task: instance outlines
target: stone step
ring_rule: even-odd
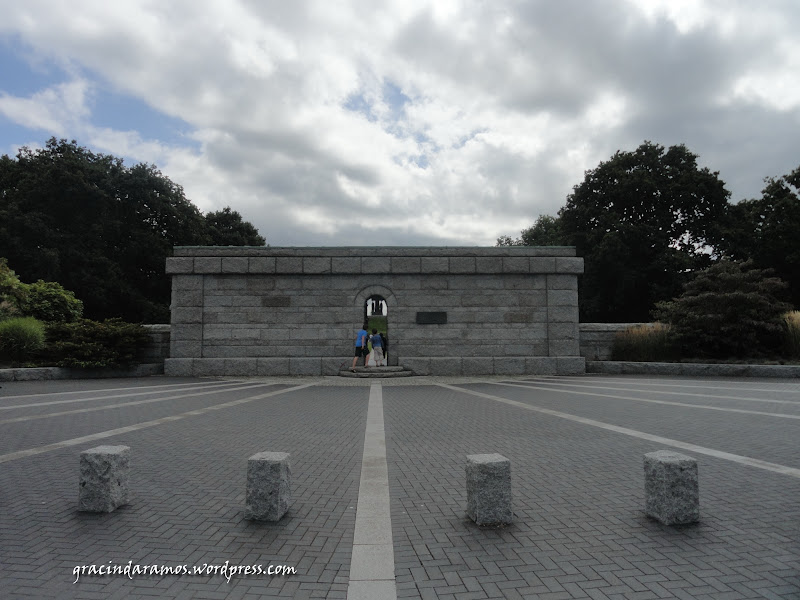
[[[366,372],[364,373],[354,373],[350,371],[340,371],[339,376],[353,378],[386,378],[409,377],[415,374],[411,371],[390,372],[384,373],[377,373],[379,372],[371,373]]]
[[[401,366],[396,366],[392,367],[372,367],[366,368],[357,366],[354,373],[348,369],[343,369],[339,371],[339,376],[354,378],[381,378],[408,377],[413,375],[412,371],[408,370]]]

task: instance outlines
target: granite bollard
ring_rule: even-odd
[[[277,521],[281,519],[288,510],[291,499],[291,470],[288,453],[278,452],[260,452],[248,458],[247,475],[246,502],[245,517],[250,520]]]
[[[83,451],[80,455],[80,469],[79,510],[86,512],[112,512],[117,508],[128,503],[129,468],[130,450],[129,446],[117,446],[103,445]]]
[[[509,524],[513,522],[510,460],[497,453],[487,454],[468,455],[466,469],[467,504],[466,513],[477,525],[486,525]]]
[[[691,457],[667,450],[661,450],[644,455],[645,487],[645,513],[665,525],[674,525],[695,523],[699,521],[699,489],[697,460]]]

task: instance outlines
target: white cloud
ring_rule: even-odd
[[[80,79],[70,82],[56,85],[36,93],[26,98],[13,96],[7,93],[0,93],[0,113],[11,121],[28,128],[41,131],[51,132],[55,135],[67,135],[74,125],[83,121],[91,114],[87,105],[88,83],[84,80]]]
[[[797,111],[800,107],[800,77],[789,75],[795,73],[800,73],[800,43],[795,39],[790,40],[782,40],[776,43],[774,55],[757,66],[739,76],[733,87],[733,100],[739,100],[769,106],[781,111]]]

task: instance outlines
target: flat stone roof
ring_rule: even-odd
[[[399,247],[364,247],[330,248],[304,247],[175,247],[173,257],[166,258],[166,273],[171,275],[190,274],[282,274],[305,275],[340,274],[404,274],[409,275],[482,274],[581,274],[584,270],[584,258],[575,256],[575,247],[503,247],[499,248]]]
[[[329,247],[290,247],[214,246],[175,246],[174,257],[270,257],[274,256],[311,257],[360,257],[364,256],[407,257],[534,257],[544,256],[571,257],[576,256],[575,246],[545,246],[481,247],[408,247],[373,246]]]

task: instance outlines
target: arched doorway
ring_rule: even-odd
[[[369,333],[374,327],[379,333],[383,333],[387,342],[387,364],[393,366],[398,364],[398,358],[397,351],[399,347],[395,340],[397,331],[391,331],[390,322],[393,312],[397,307],[397,300],[392,290],[387,287],[379,285],[372,285],[361,289],[356,295],[355,302],[359,323],[366,323]]]
[[[384,335],[384,340],[388,342],[389,333],[388,329],[389,311],[388,303],[382,295],[378,294],[373,294],[366,299],[364,307],[364,321],[367,325],[368,332],[372,335],[374,330],[379,334]],[[371,355],[370,367],[376,365],[374,355]]]

